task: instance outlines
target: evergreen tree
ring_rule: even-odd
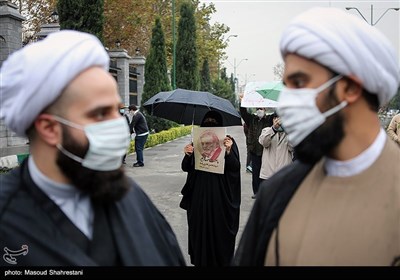
[[[198,67],[198,56],[196,42],[196,26],[194,14],[194,7],[188,2],[184,2],[181,7],[180,12],[180,17],[178,27],[178,38],[176,46],[176,84],[177,88],[180,88],[192,90],[199,90],[200,86]]]
[[[103,16],[104,8],[104,0],[58,0],[57,5],[57,10],[59,15],[60,29],[68,29],[77,30],[93,34],[97,37],[103,42],[103,37],[102,30],[103,32],[104,14]]]
[[[398,92],[393,98],[390,102],[389,104],[389,108],[392,109],[400,109],[400,89]]]
[[[210,76],[208,59],[203,60],[203,64],[200,76],[200,90],[202,91],[206,91],[210,92],[211,90],[211,83]]]
[[[226,68],[223,68],[221,72],[221,77],[220,79],[216,79],[213,81],[212,88],[212,93],[220,97],[224,98],[228,100],[234,105],[236,104],[236,101],[234,89],[232,86],[231,80],[233,77],[231,74],[231,79],[228,79],[226,73]]]
[[[143,103],[156,94],[161,91],[167,91],[171,90],[167,72],[165,41],[164,35],[161,23],[160,18],[156,18],[154,26],[152,30],[152,34],[151,45],[149,54],[146,59],[145,68],[145,79],[146,83],[144,84]]]
[[[167,72],[166,56],[164,32],[163,31],[161,22],[159,17],[157,17],[152,31],[151,45],[148,57],[147,57],[145,65],[145,81],[142,102],[143,103],[159,92],[171,90]],[[145,115],[150,129],[154,129],[156,132],[169,128],[173,126],[172,122],[156,117]]]
[[[231,89],[234,94],[235,91],[235,86],[236,88],[235,83],[236,82],[233,76],[233,75],[232,73],[229,81],[231,88]]]

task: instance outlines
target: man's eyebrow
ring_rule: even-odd
[[[114,108],[115,107],[110,105],[106,105],[104,106],[100,106],[93,108],[88,111],[89,114],[100,112],[106,110],[113,110]]]
[[[285,80],[292,80],[300,78],[303,78],[307,76],[307,74],[306,73],[301,71],[296,71],[298,72],[295,72],[287,76]],[[283,81],[283,84],[286,85],[286,83],[287,82]]]

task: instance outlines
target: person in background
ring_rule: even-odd
[[[224,174],[220,174],[195,170],[195,162],[193,149],[193,145],[189,144],[184,147],[184,157],[182,161],[182,170],[188,173],[186,182],[181,192],[183,197],[179,206],[187,211],[188,231],[188,247],[191,263],[196,266],[226,266],[230,265],[234,253],[235,241],[239,226],[239,220],[241,197],[240,162],[239,150],[235,141],[231,136],[224,137],[224,145],[226,149],[225,158]],[[208,111],[202,120],[201,127],[223,127],[222,116],[217,111]]]
[[[124,117],[126,120],[129,128],[130,120],[129,122],[129,117],[127,115],[125,111],[125,107],[123,106],[121,106],[119,110],[120,111],[120,115]],[[126,164],[126,158],[127,154],[126,153],[123,155],[122,162],[124,164]],[[131,139],[129,135],[129,137],[129,142]]]
[[[379,107],[385,106],[399,90],[400,72],[395,50],[389,41],[381,32],[358,17],[340,9],[316,7],[306,11],[292,20],[283,32],[280,43],[280,49],[285,65],[283,81],[286,86],[279,94],[277,112],[296,152],[297,160],[282,169],[262,183],[236,252],[234,264],[248,266],[386,266],[400,265],[400,174],[399,169],[400,149],[387,135],[381,124],[377,113]]]
[[[266,179],[270,177],[280,169],[288,164],[292,163],[293,155],[293,148],[288,139],[287,134],[282,127],[280,119],[276,113],[272,113],[273,124],[271,127],[267,127],[263,129],[259,138],[259,142],[264,148],[262,156],[262,163],[260,172],[260,176],[261,182]]]
[[[392,119],[387,129],[387,132],[390,138],[398,144],[400,145],[400,114],[396,114]]]
[[[248,137],[248,127],[245,122],[244,124],[243,122],[243,128],[246,140],[246,172],[247,172],[251,173],[252,171],[251,160],[251,156],[249,148],[249,141],[250,141]]]
[[[30,139],[30,155],[21,165],[5,175],[1,175],[0,208],[0,246],[5,252],[0,262],[0,266],[121,266],[178,266],[185,265],[175,234],[166,220],[142,189],[124,173],[121,159],[128,147],[129,131],[126,121],[119,113],[121,102],[115,79],[109,73],[109,57],[104,47],[96,37],[90,34],[71,30],[63,30],[49,35],[43,40],[30,44],[15,52],[4,62],[0,71],[0,117],[10,129],[20,136]],[[22,254],[14,254],[17,250]]]
[[[248,128],[248,133],[247,137],[248,141],[246,141],[251,156],[252,170],[252,184],[253,194],[252,198],[254,199],[258,191],[259,186],[260,182],[260,172],[262,160],[263,146],[259,144],[258,139],[260,135],[263,128],[272,126],[272,120],[271,115],[265,115],[266,108],[256,108],[256,115],[251,114],[246,110],[248,109],[240,106],[240,112],[241,116]]]
[[[130,113],[132,116],[132,120],[130,124],[131,132],[135,132],[135,148],[137,162],[133,164],[133,167],[144,167],[144,161],[143,150],[149,134],[149,130],[147,124],[147,122],[144,116],[135,105],[130,105],[129,108]]]

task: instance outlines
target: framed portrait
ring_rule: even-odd
[[[222,127],[196,127],[193,131],[193,140],[195,160],[195,169],[208,172],[222,174],[224,173],[225,157],[225,146],[222,144],[226,134],[226,128]]]

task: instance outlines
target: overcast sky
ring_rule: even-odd
[[[371,19],[371,5],[373,5],[373,22],[375,23],[384,12],[389,8],[400,8],[400,0],[394,1],[340,1],[336,0],[328,1],[302,1],[298,0],[286,1],[253,1],[216,0],[212,1],[200,1],[207,3],[213,2],[217,10],[212,17],[211,23],[218,22],[223,23],[230,27],[230,31],[225,38],[232,34],[239,35],[235,38],[230,36],[228,48],[226,50],[228,57],[226,61],[222,63],[227,69],[227,74],[234,73],[235,64],[240,86],[247,81],[274,81],[273,66],[282,61],[279,51],[279,42],[282,31],[291,19],[300,13],[314,6],[337,7],[345,10],[346,7],[357,7],[359,11],[363,14],[366,20],[370,23]],[[384,33],[396,48],[398,57],[400,53],[400,46],[399,42],[400,32],[400,11],[389,10],[379,21],[375,26]],[[361,18],[360,14],[355,10],[349,10],[348,12],[360,17]]]

